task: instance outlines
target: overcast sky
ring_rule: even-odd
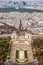
[[[43,0],[16,0],[16,1],[38,1],[43,1]],[[8,1],[10,0],[0,0],[1,1]],[[10,1],[15,1],[13,0]]]
[[[38,2],[42,3],[43,5],[43,0],[0,0],[1,1],[25,1],[34,2],[34,1],[38,3]],[[42,2],[40,2],[40,1],[41,1]]]

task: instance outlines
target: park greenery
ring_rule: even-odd
[[[10,57],[11,47],[12,45],[9,38],[2,38],[4,39],[0,39],[0,55],[1,61],[2,59],[4,63],[5,62],[7,58],[8,60]]]
[[[38,62],[39,65],[43,65],[43,38],[37,38],[33,39],[33,42],[31,43],[32,47],[33,55],[34,59],[37,58]]]

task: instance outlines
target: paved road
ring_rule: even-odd
[[[31,62],[32,63],[20,64],[10,62],[9,62],[4,65],[37,65],[37,63]]]
[[[11,36],[11,34],[2,34],[4,35],[0,35],[0,38],[3,37],[1,38]]]

